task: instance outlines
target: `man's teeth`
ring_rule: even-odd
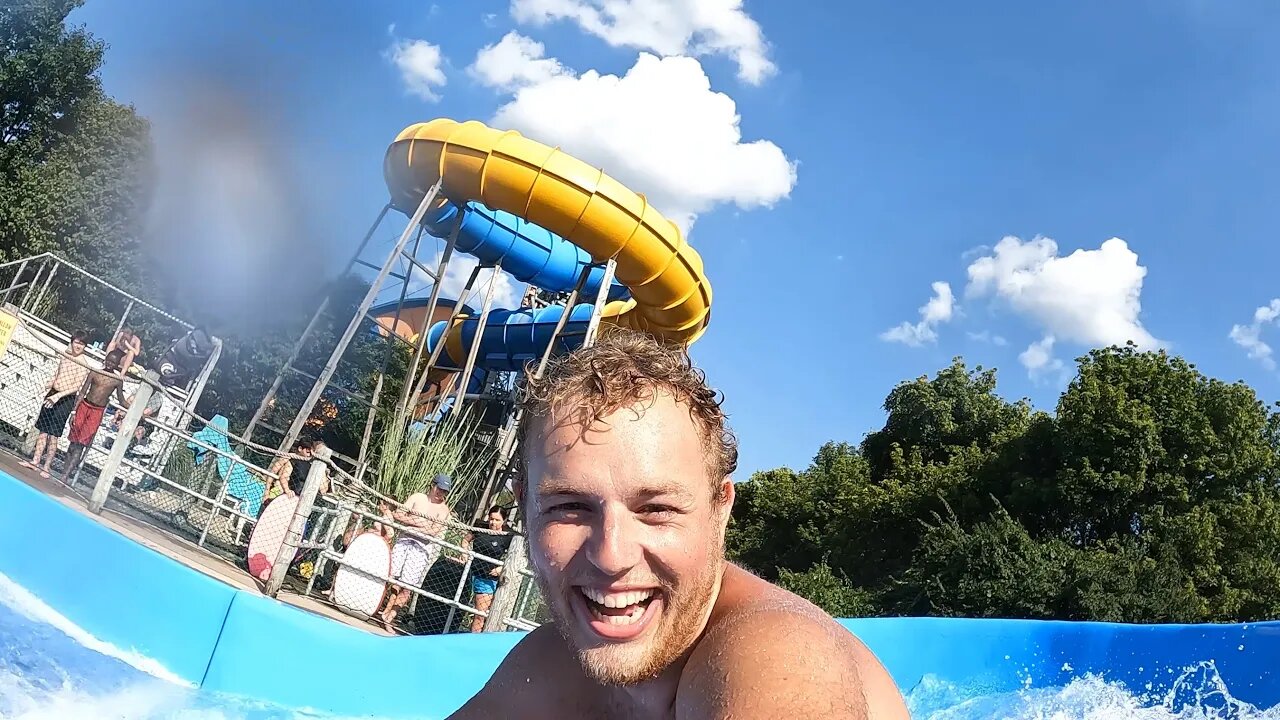
[[[607,624],[614,625],[629,625],[639,620],[644,615],[644,608],[638,606],[634,606],[624,615],[606,615],[602,613],[595,612],[596,617]]]
[[[647,590],[612,593],[607,593],[593,588],[581,587],[582,593],[594,602],[607,608],[618,609],[636,605],[647,600],[654,595],[655,591],[651,589]]]

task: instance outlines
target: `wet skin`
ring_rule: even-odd
[[[855,637],[812,604],[723,561],[723,540],[733,496],[732,482],[709,476],[699,435],[686,407],[661,393],[649,403],[615,412],[587,431],[567,417],[536,419],[526,443],[528,486],[519,488],[528,530],[530,563],[554,619],[520,640],[481,692],[451,717],[462,719],[498,717],[547,718],[582,717],[669,718],[908,718],[901,695],[880,663]]]

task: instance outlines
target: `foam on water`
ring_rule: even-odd
[[[74,623],[0,572],[0,603],[28,620],[49,626],[61,632],[80,645],[101,655],[117,659],[148,675],[175,685],[188,684],[154,660],[132,650],[123,650],[97,638]]]
[[[1280,720],[1280,706],[1263,710],[1236,699],[1230,693],[1212,661],[1206,661],[1185,669],[1166,693],[1139,693],[1095,674],[1087,674],[1059,687],[1021,689],[1015,692],[991,693],[976,689],[965,689],[932,676],[927,676],[906,696],[912,717],[933,720],[975,720],[993,718],[1012,720]]]
[[[243,699],[209,694],[187,685],[156,661],[132,649],[122,649],[91,634],[0,573],[0,717],[9,720],[105,720],[112,717],[133,720],[267,720],[338,719],[305,709],[275,707]],[[1103,677],[1087,674],[1059,687],[1038,688],[1026,687],[1014,692],[992,692],[990,688],[961,687],[934,677],[925,677],[906,697],[913,718],[936,720],[986,720],[993,717],[1014,720],[1280,720],[1280,706],[1262,710],[1234,698],[1212,662],[1204,662],[1185,669],[1167,692],[1141,694]]]

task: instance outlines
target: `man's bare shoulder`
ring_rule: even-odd
[[[738,718],[823,717],[838,720],[861,718],[904,720],[909,717],[897,686],[877,659],[855,636],[812,603],[730,565],[726,572],[722,595],[707,630],[685,666],[677,699],[677,718],[732,717]]]
[[[585,683],[580,668],[570,654],[557,630],[552,625],[543,625],[530,632],[511,650],[481,691],[451,716],[449,720],[486,720],[503,717],[518,717],[533,720],[583,716],[580,711],[590,710],[584,706],[588,693],[583,692]]]

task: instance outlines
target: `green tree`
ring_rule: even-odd
[[[392,417],[412,354],[406,343],[375,332],[372,322],[365,321],[338,365],[329,386],[312,414],[313,422],[305,434],[325,440],[336,451],[353,457],[358,453],[368,415],[366,404],[352,398],[353,394],[372,398],[378,372],[387,365],[380,396],[379,419]],[[299,314],[223,336],[225,351],[200,402],[201,413],[220,413],[227,417],[232,430],[243,431],[304,330],[311,316]],[[322,292],[331,292],[331,300],[294,365],[305,374],[286,373],[277,404],[262,418],[268,426],[286,429],[327,360],[370,285],[354,274],[334,280],[327,288],[317,288],[315,303],[318,307]],[[255,433],[255,440],[273,446],[280,438],[273,432]]]
[[[968,369],[959,360],[933,377],[904,382],[888,395],[885,427],[869,434],[859,446],[830,443],[822,447],[809,469],[762,471],[740,486],[728,543],[733,558],[830,608],[855,608],[844,597],[865,599],[877,613],[1187,622],[1265,618],[1280,612],[1280,417],[1246,385],[1209,379],[1181,358],[1127,346],[1095,350],[1079,360],[1077,376],[1062,395],[1054,415],[1032,411],[1026,402],[1010,403],[997,396],[994,371]]]
[[[107,46],[82,28],[68,26],[66,18],[81,0],[15,0],[0,7],[0,261],[10,261],[50,251],[144,298],[156,298],[155,272],[141,246],[142,227],[154,183],[149,125],[133,108],[113,101],[103,93],[99,73]],[[125,308],[125,300],[103,288],[63,273],[45,295],[39,314],[62,327],[89,329],[95,340],[106,341]],[[167,344],[178,328],[159,318],[135,314],[134,321],[150,349]],[[21,280],[34,281],[38,266],[28,265]]]
[[[369,284],[356,276],[338,278],[327,289],[318,277],[314,284],[315,302],[291,305],[298,311],[266,313],[251,327],[229,327],[171,274],[156,271],[142,243],[154,182],[149,124],[131,108],[106,96],[99,75],[107,46],[82,28],[68,25],[67,17],[83,0],[10,0],[0,4],[0,263],[51,251],[134,294],[203,325],[224,340],[223,354],[197,411],[206,416],[225,414],[236,431],[244,428],[303,329],[322,292],[332,288],[335,300],[296,365],[317,375]],[[310,434],[324,437],[339,453],[356,454],[368,416],[364,404],[352,401],[350,393],[372,395],[378,371],[387,363],[381,404],[388,409],[397,399],[410,355],[402,344],[391,344],[372,334],[367,326],[357,336],[315,414]],[[64,273],[52,285],[38,313],[66,329],[88,328],[96,340],[107,341],[126,305],[117,294]],[[183,331],[177,325],[144,312],[135,312],[129,321],[144,339],[144,363],[152,366]],[[287,426],[311,383],[293,375],[286,384],[272,424]],[[24,279],[30,280],[37,270],[31,265]]]
[[[52,250],[114,282],[145,291],[152,290],[149,267],[139,246],[143,217],[149,201],[152,178],[149,126],[131,107],[114,102],[103,93],[99,73],[106,46],[83,29],[66,26],[67,15],[82,3],[78,0],[16,0],[0,6],[0,259],[11,260]]]

